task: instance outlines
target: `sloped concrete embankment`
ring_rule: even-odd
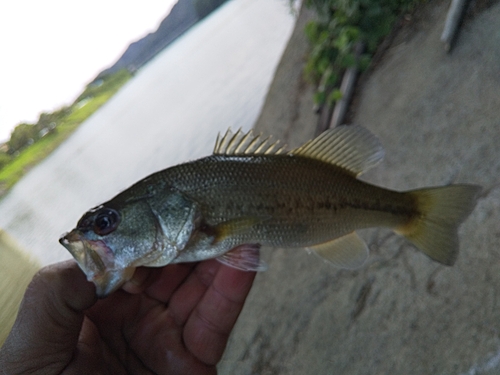
[[[439,40],[447,9],[448,1],[430,2],[414,16],[413,21],[399,32],[375,69],[359,88],[353,121],[366,127],[379,136],[386,149],[386,158],[381,165],[362,177],[367,181],[397,190],[452,183],[475,183],[485,188],[474,212],[460,230],[461,246],[459,259],[453,267],[440,266],[419,253],[403,239],[384,230],[369,230],[362,233],[370,244],[371,254],[367,265],[358,271],[337,270],[304,252],[281,249],[262,252],[271,268],[258,276],[219,369],[224,374],[500,374],[500,311],[497,305],[500,298],[500,253],[498,249],[500,234],[500,41],[500,6],[498,2],[465,23],[452,53],[446,54]],[[302,14],[278,69],[257,128],[273,134],[295,146],[314,135],[316,120],[312,112],[311,89],[301,81],[301,70],[307,45],[301,32],[307,15]]]

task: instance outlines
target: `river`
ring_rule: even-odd
[[[60,147],[19,182],[0,203],[0,227],[8,232],[44,265],[69,258],[69,253],[57,242],[60,235],[73,227],[85,211],[107,200],[139,179],[151,173],[181,162],[207,155],[211,152],[217,133],[225,131],[228,127],[250,129],[258,116],[275,69],[292,31],[295,20],[291,13],[287,0],[231,0],[185,34],[139,71],[118,93],[90,118]]]

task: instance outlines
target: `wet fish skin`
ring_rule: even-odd
[[[327,132],[297,149],[285,154],[274,151],[275,145],[249,134],[230,135],[217,142],[214,155],[166,169],[148,176],[107,202],[84,215],[74,230],[61,238],[61,242],[75,257],[89,279],[93,280],[102,296],[107,295],[124,283],[138,266],[162,266],[170,263],[189,262],[215,258],[236,268],[259,270],[265,267],[248,253],[233,253],[228,250],[242,244],[258,244],[270,246],[310,248],[335,265],[347,268],[358,268],[369,254],[365,243],[353,232],[358,229],[372,227],[386,227],[394,229],[408,238],[431,258],[447,265],[453,264],[458,254],[457,228],[474,207],[479,188],[474,185],[456,185],[405,192],[392,191],[357,180],[357,176],[380,161],[384,151],[374,136],[362,127],[344,126]]]
[[[213,227],[243,217],[254,218],[257,223],[246,230],[231,234],[232,244],[257,242],[270,246],[302,247],[324,242],[351,232],[355,229],[374,226],[392,226],[410,220],[415,213],[414,202],[411,196],[373,186],[351,177],[339,168],[311,159],[282,155],[272,155],[232,157],[215,155],[168,169],[157,174],[153,185],[172,186],[195,202],[199,202],[201,216]],[[201,185],[193,181],[204,181]]]

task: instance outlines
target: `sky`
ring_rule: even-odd
[[[72,102],[89,82],[102,70],[116,61],[130,43],[155,30],[178,0],[88,0],[84,2],[63,0],[15,0],[0,2],[0,142],[8,140],[11,131],[20,122],[36,122],[41,112],[49,112]]]

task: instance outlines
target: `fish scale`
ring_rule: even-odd
[[[458,254],[458,227],[474,207],[480,188],[474,185],[455,185],[402,192],[393,191],[358,180],[358,176],[381,161],[384,151],[377,138],[364,128],[356,126],[342,126],[327,131],[300,147],[286,153],[269,139],[252,133],[230,132],[217,140],[213,155],[171,167],[148,176],[108,201],[86,213],[71,232],[63,236],[60,241],[73,255],[88,278],[96,284],[98,296],[106,296],[131,278],[137,266],[159,267],[171,263],[191,262],[214,258],[229,266],[245,270],[262,270],[266,268],[254,250],[261,245],[292,248],[308,248],[336,266],[352,269],[361,266],[368,256],[368,248],[354,231],[370,227],[387,227],[404,236],[432,259],[446,265],[454,264]]]
[[[343,235],[361,228],[375,226],[385,226],[392,227],[408,221],[415,213],[411,196],[375,187],[347,175],[336,166],[311,159],[286,155],[225,157],[216,155],[174,167],[158,173],[157,177],[169,186],[173,186],[195,201],[202,203],[202,215],[211,226],[246,215],[250,217],[262,218],[262,222],[256,225],[247,232],[236,235],[234,242],[258,242],[264,245],[290,247],[302,247]]]

